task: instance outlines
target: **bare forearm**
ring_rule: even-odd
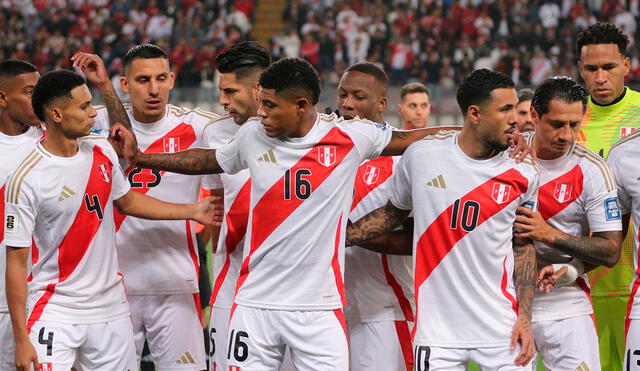
[[[165,202],[133,191],[131,191],[123,197],[115,201],[115,205],[121,213],[144,219],[157,220],[186,220],[191,219],[194,214],[194,204],[181,204]]]
[[[621,238],[622,232],[605,232],[604,236],[596,234],[592,236],[572,236],[558,231],[553,237],[553,247],[571,256],[592,264],[603,265],[611,268],[616,264],[620,256]]]
[[[518,304],[518,316],[526,319],[530,321],[531,317],[536,275],[536,266],[537,264],[535,248],[532,242],[514,242],[514,282]]]
[[[28,248],[20,249],[11,247],[7,247],[7,265],[5,275],[6,293],[8,306],[12,324],[14,340],[17,342],[29,340],[26,324],[27,278],[26,258],[19,256],[28,253]]]
[[[215,150],[211,149],[203,149],[198,148],[172,153],[140,153],[136,162],[137,167],[154,169],[190,175],[211,174],[222,173],[223,171],[218,164],[215,154]]]
[[[410,130],[397,130],[393,131],[391,140],[389,144],[382,153],[383,156],[387,156],[402,155],[408,146],[417,141],[429,135],[433,135],[444,130],[460,130],[462,127],[434,127],[430,128],[425,128]]]
[[[361,219],[347,227],[347,246],[358,245],[391,232],[405,220],[410,211],[401,210],[397,208],[390,203],[377,209],[361,218]]]
[[[404,231],[394,231],[388,234],[385,234],[377,238],[362,243],[357,246],[369,250],[390,255],[412,255],[412,235]]]
[[[109,83],[100,88],[100,92],[102,96],[106,106],[108,114],[110,127],[117,123],[120,123],[133,133],[131,123],[129,117],[126,110],[118,96],[112,84]]]

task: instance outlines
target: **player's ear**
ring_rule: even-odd
[[[123,92],[128,93],[126,94],[130,93],[128,85],[128,81],[126,77],[127,76],[121,76],[120,79],[120,85]]]
[[[538,126],[540,117],[539,117],[538,113],[532,104],[530,107],[530,115],[534,124],[536,127]]]
[[[480,107],[477,105],[470,105],[467,110],[467,116],[473,124],[477,125],[479,123],[481,114]]]
[[[7,107],[7,94],[2,90],[0,90],[0,107],[5,108]]]
[[[298,111],[301,112],[306,112],[311,105],[309,100],[305,97],[300,97],[296,99],[296,106]]]
[[[259,95],[260,89],[260,85],[258,81],[256,81],[254,85],[252,87],[252,94],[254,98],[255,101],[258,102],[260,101]]]
[[[379,110],[380,112],[384,112],[386,109],[388,102],[387,98],[385,97],[381,97],[378,102]]]
[[[47,107],[45,112],[47,117],[53,122],[57,124],[60,124],[63,118],[63,114],[61,109],[57,107],[53,106],[48,106],[50,107]]]
[[[171,72],[169,76],[169,89],[173,89],[175,81],[175,76],[174,72]]]

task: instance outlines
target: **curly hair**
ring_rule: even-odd
[[[626,55],[626,50],[629,43],[628,36],[625,34],[613,24],[600,22],[587,27],[580,31],[577,36],[576,47],[577,55],[579,56],[583,47],[587,45],[604,44],[615,44],[622,55]]]
[[[458,88],[456,98],[463,115],[465,115],[470,105],[481,104],[491,100],[491,94],[493,90],[503,88],[514,88],[515,84],[510,77],[502,73],[485,69],[480,69],[472,72],[462,83]]]
[[[274,63],[263,72],[260,78],[260,84],[263,89],[274,89],[277,95],[293,91],[304,92],[311,101],[313,105],[317,104],[321,91],[320,84],[320,80],[317,72],[308,61],[297,58],[287,58]]]
[[[72,98],[71,90],[86,83],[84,78],[77,73],[66,70],[57,70],[49,72],[42,76],[36,84],[33,91],[31,103],[36,116],[42,121],[46,121],[45,108],[48,105],[58,98]]]
[[[216,57],[216,63],[218,71],[223,74],[234,73],[238,79],[244,78],[256,72],[260,72],[267,68],[272,63],[271,55],[267,49],[252,41],[246,41],[236,44]]]
[[[565,76],[557,76],[545,80],[536,90],[532,99],[532,105],[540,117],[549,112],[550,102],[555,99],[567,103],[581,102],[583,109],[583,113],[586,109],[588,93],[586,89],[573,79]]]

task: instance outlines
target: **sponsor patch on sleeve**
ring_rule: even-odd
[[[622,219],[621,218],[621,214],[617,198],[609,198],[604,201],[605,212],[607,221],[618,220]]]
[[[14,234],[18,232],[19,224],[19,219],[17,215],[12,213],[6,213],[5,227],[4,228],[5,233],[10,234],[8,233]]]

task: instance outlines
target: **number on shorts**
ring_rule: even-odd
[[[210,358],[214,357],[215,353],[215,340],[214,335],[216,332],[215,328],[211,327],[209,335],[210,341],[210,347],[209,356]]]
[[[242,341],[243,337],[248,339],[248,333],[244,331],[238,331],[236,334],[234,329],[232,330],[229,338],[230,340],[227,357],[227,359],[231,359],[231,350],[233,347],[233,356],[236,361],[240,362],[244,362],[248,357],[248,347],[247,343]],[[236,337],[234,339],[234,332]]]
[[[46,328],[42,327],[39,332],[38,339],[39,344],[46,345],[47,345],[47,356],[52,356],[53,340],[54,333],[51,331],[49,331],[46,340],[44,337],[45,329]]]
[[[429,361],[431,351],[430,347],[426,346],[417,346],[415,353],[415,363],[416,371],[429,371],[430,366]]]

